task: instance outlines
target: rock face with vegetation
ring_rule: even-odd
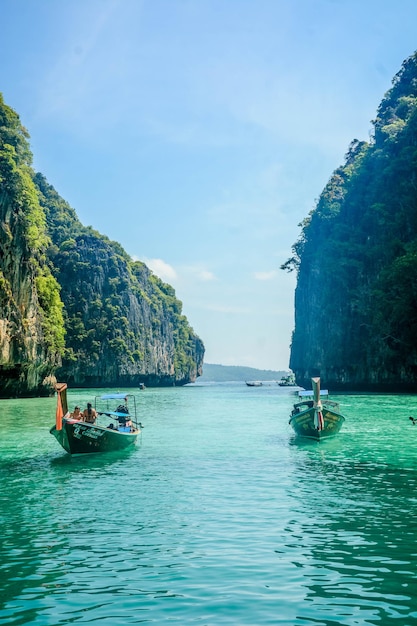
[[[332,389],[401,391],[417,389],[417,53],[406,60],[380,105],[373,123],[374,132],[370,142],[353,141],[346,156],[346,163],[335,171],[321,195],[316,207],[304,221],[299,239],[293,247],[294,256],[282,266],[285,270],[297,269],[298,274],[295,301],[295,328],[292,341],[290,364],[299,384],[311,389],[310,377],[320,375],[325,385]]]
[[[0,397],[48,395],[56,375],[74,386],[136,386],[144,382],[147,386],[180,385],[193,381],[202,371],[204,348],[202,341],[196,336],[182,312],[182,303],[176,298],[174,289],[160,280],[142,263],[133,261],[120,245],[79,222],[75,212],[47,182],[43,176],[32,171],[27,131],[22,127],[18,115],[4,103],[0,97]]]
[[[16,113],[4,104],[0,94],[0,396],[30,395],[42,393],[59,363],[64,344],[64,326],[60,288],[52,273],[46,253],[49,243],[46,227],[46,217],[39,204],[37,190],[32,178],[31,161],[32,157],[28,144],[28,136]]]

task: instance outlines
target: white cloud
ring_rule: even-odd
[[[170,282],[180,282],[184,285],[191,283],[200,282],[209,282],[217,280],[215,274],[200,264],[178,266],[177,269],[162,259],[156,258],[140,258],[136,255],[132,255],[133,260],[139,260],[146,264],[151,270],[155,274],[163,280]]]
[[[204,281],[210,281],[215,280],[215,275],[211,272],[206,270],[202,270],[201,272],[200,270],[199,277]]]
[[[277,271],[275,270],[270,270],[272,271],[257,272],[253,272],[253,276],[256,280],[265,281],[266,281],[274,279],[277,275]]]
[[[183,268],[184,273],[188,274],[204,282],[216,280],[214,273],[197,265],[198,266],[188,266]]]
[[[170,265],[161,259],[144,259],[143,261],[152,271],[156,275],[163,280],[171,281],[176,280],[178,276],[176,270]]]

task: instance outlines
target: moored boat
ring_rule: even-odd
[[[67,383],[56,383],[57,395],[56,422],[49,432],[55,437],[60,445],[70,454],[77,454],[99,452],[106,452],[122,450],[135,444],[143,426],[137,422],[135,396],[126,393],[108,394],[96,398],[94,410],[90,404],[84,413],[76,416],[68,411],[67,390]],[[109,408],[109,402],[122,402],[114,411]]]
[[[292,372],[286,376],[283,376],[279,382],[278,383],[279,386],[284,387],[292,387],[297,386],[296,379],[295,381],[295,376]]]
[[[258,387],[263,385],[262,381],[245,381],[247,386],[254,387]]]
[[[296,403],[291,413],[289,422],[298,436],[312,438],[318,440],[334,436],[339,432],[345,420],[344,416],[340,412],[339,402],[328,400],[328,390],[320,391],[320,378],[312,378],[313,391],[299,391],[299,397],[304,399]]]

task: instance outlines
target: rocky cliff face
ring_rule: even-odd
[[[174,290],[154,276],[143,263],[133,262],[121,246],[80,223],[75,212],[56,192],[41,175],[33,172],[27,134],[15,112],[5,105],[0,94],[0,397],[46,395],[51,393],[56,374],[73,386],[136,386],[142,382],[149,386],[183,384],[194,381],[201,373],[204,353],[203,343],[195,334],[182,314],[182,304],[176,299]]]
[[[51,272],[46,253],[49,241],[46,231],[45,215],[40,206],[35,185],[32,179],[31,160],[32,156],[27,141],[28,136],[16,113],[5,105],[0,93],[0,397],[32,395],[42,395],[50,392],[50,378],[54,369],[60,362],[60,355],[63,344],[63,333],[62,304],[59,298],[59,287]]]
[[[201,372],[204,348],[200,339],[196,337],[181,314],[181,304],[175,297],[174,289],[158,280],[143,263],[134,263],[117,253],[111,242],[87,234],[78,236],[74,241],[68,243],[54,256],[53,261],[59,275],[67,321],[68,349],[58,376],[75,386],[137,386],[142,382],[149,386],[166,386],[194,381]]]
[[[385,96],[378,110],[374,126],[374,135],[370,143],[353,141],[346,156],[346,163],[335,171],[313,211],[304,222],[300,238],[293,248],[294,256],[282,267],[298,269],[298,277],[295,298],[295,327],[291,348],[290,367],[295,372],[298,384],[311,389],[311,376],[321,376],[324,385],[332,389],[401,391],[417,389],[417,54],[406,60],[393,82],[393,87]]]
[[[27,248],[25,235],[21,231],[19,208],[14,205],[12,197],[3,190],[0,195],[0,397],[7,397],[31,395],[43,395],[50,392],[42,382],[52,373],[53,361],[49,356],[41,322],[42,318],[35,281],[35,270],[30,260],[30,252]]]

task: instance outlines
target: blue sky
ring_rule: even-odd
[[[122,244],[132,257],[145,261],[155,273],[174,287],[191,325],[206,344],[206,362],[287,370],[293,325],[295,276],[279,269],[291,254],[291,247],[299,235],[299,223],[307,216],[335,168],[341,164],[352,139],[367,140],[378,105],[405,58],[417,50],[417,4],[416,0],[249,0],[1,0],[0,88],[6,103],[17,111],[30,134],[35,166],[77,212],[81,221]]]

